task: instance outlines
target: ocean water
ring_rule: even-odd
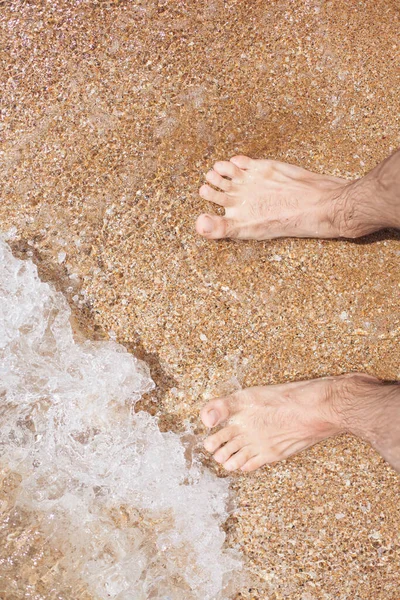
[[[240,557],[233,551],[224,548],[225,535],[221,527],[228,516],[229,485],[227,480],[218,479],[195,458],[187,459],[182,435],[160,432],[156,418],[144,412],[134,413],[135,402],[154,387],[147,366],[114,341],[76,343],[70,324],[70,309],[64,296],[39,279],[35,264],[14,258],[6,242],[0,238],[0,468],[14,474],[17,485],[14,508],[37,517],[50,547],[57,553],[57,562],[73,581],[79,579],[94,598],[126,600],[158,599],[213,600],[230,598],[239,584],[237,579],[242,566]],[[28,590],[19,589],[18,581],[13,581],[14,597],[41,598],[33,583]]]

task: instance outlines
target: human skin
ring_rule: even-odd
[[[252,471],[268,463],[273,463],[297,453],[327,438],[343,433],[352,433],[368,442],[400,473],[400,383],[386,385],[370,375],[355,373],[346,375],[278,385],[253,387],[208,402],[201,412],[202,422],[210,429],[222,425],[221,429],[205,438],[204,446],[226,470]],[[205,177],[218,191],[206,184],[200,188],[200,196],[225,208],[226,216],[200,215],[196,223],[196,231],[208,239],[232,238],[265,240],[280,237],[356,238],[387,227],[400,228],[400,151],[397,151],[362,178],[352,182],[338,178],[314,174],[295,166],[268,160],[254,160],[242,155],[217,163]]]
[[[206,184],[199,189],[201,197],[225,208],[225,216],[201,214],[196,221],[196,229],[199,234],[209,239],[231,238],[264,240],[281,237],[356,238],[387,227],[400,228],[400,151],[397,151],[362,178],[352,182],[340,178],[316,174],[296,166],[271,160],[256,160],[243,156],[237,156],[228,161],[218,161],[206,175],[207,181],[220,190],[214,189]]]

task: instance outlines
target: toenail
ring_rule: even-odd
[[[208,414],[210,418],[211,422],[211,426],[214,426],[218,418],[218,414],[217,411],[213,410],[210,410]]]
[[[206,216],[203,219],[203,232],[206,233],[211,233],[213,229],[213,222],[211,218]],[[212,411],[208,414],[215,413],[215,411],[214,411]]]
[[[212,450],[212,444],[209,440],[208,437],[203,443],[204,446],[207,451],[211,452]]]

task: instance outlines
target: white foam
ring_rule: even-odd
[[[13,257],[7,244],[0,238],[0,462],[22,476],[15,505],[45,515],[50,540],[63,552],[65,566],[88,585],[91,592],[99,598],[125,600],[159,599],[212,600],[230,597],[236,585],[232,583],[242,563],[234,553],[223,548],[225,537],[221,527],[227,516],[228,482],[215,477],[194,458],[188,465],[181,436],[173,433],[161,433],[155,418],[144,412],[134,414],[132,407],[142,394],[154,386],[147,367],[114,341],[76,343],[70,324],[70,309],[63,295],[39,280],[36,267],[31,261],[20,261]],[[114,517],[124,509],[129,516],[124,524]]]

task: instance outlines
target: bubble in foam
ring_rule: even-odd
[[[185,452],[184,434],[161,433],[156,418],[144,412],[134,413],[132,408],[141,395],[154,387],[147,366],[114,342],[75,342],[70,323],[70,309],[64,297],[49,285],[40,281],[34,263],[14,258],[7,244],[0,238],[0,462],[21,477],[14,505],[39,515],[51,542],[62,554],[62,567],[85,582],[93,595],[100,599],[133,600],[158,599],[213,600],[231,597],[238,590],[241,561],[237,554],[224,547],[225,535],[221,527],[227,517],[228,482],[217,478],[194,457],[188,462]]]

